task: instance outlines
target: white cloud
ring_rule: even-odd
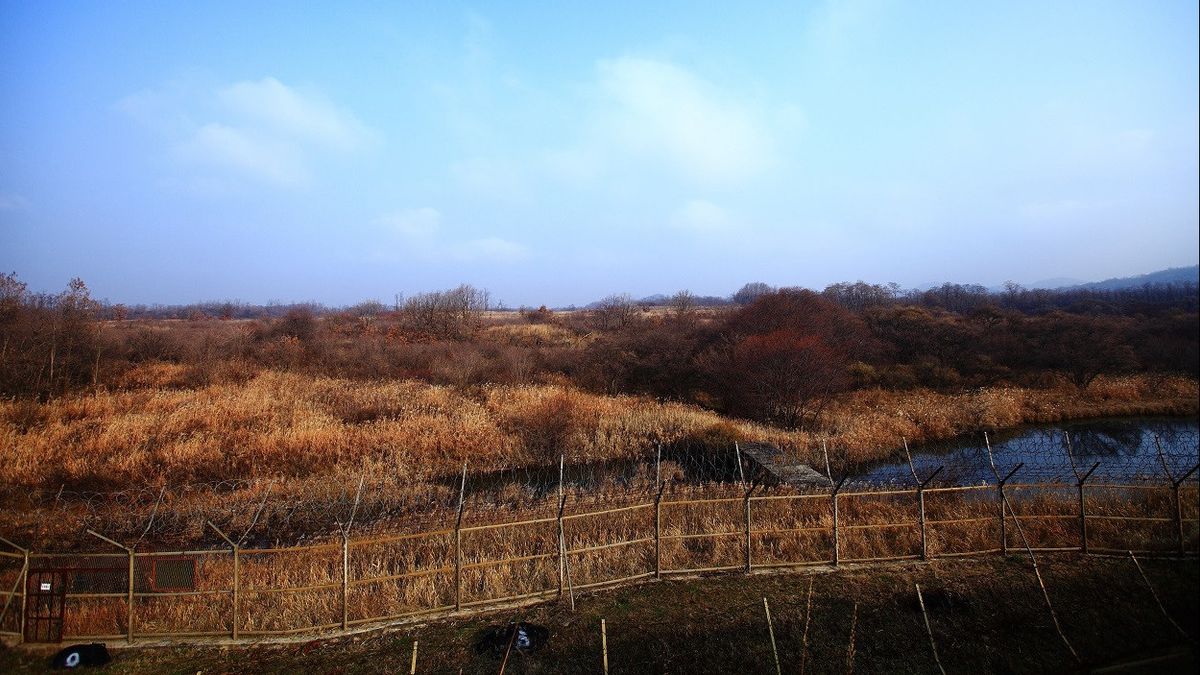
[[[678,228],[700,233],[712,233],[727,230],[731,224],[730,214],[721,207],[708,201],[700,199],[696,199],[687,202],[674,213],[671,220],[672,224]]]
[[[526,246],[511,241],[496,237],[487,237],[464,242],[451,251],[453,257],[462,261],[479,262],[491,262],[510,263],[517,262],[527,259],[530,253]]]
[[[23,196],[13,193],[0,193],[0,211],[14,211],[23,210],[29,207],[29,202]]]
[[[461,186],[472,193],[505,201],[520,201],[527,196],[527,187],[524,167],[518,162],[489,157],[473,157],[454,163],[450,168],[451,174]]]
[[[308,182],[310,176],[301,148],[285,140],[217,123],[210,123],[201,127],[188,137],[176,143],[173,148],[173,154],[186,163],[231,170],[237,173],[255,176],[267,182],[282,186],[293,186]]]
[[[767,117],[746,98],[721,89],[684,68],[665,61],[643,58],[622,58],[600,61],[597,67],[597,86],[602,98],[597,124],[602,136],[636,157],[656,159],[693,178],[708,182],[737,181],[757,174],[775,163],[775,144]]]
[[[321,159],[362,149],[374,143],[375,134],[349,112],[338,107],[318,93],[290,87],[271,77],[253,81],[242,81],[214,88],[172,82],[156,90],[147,90],[125,97],[114,106],[166,141],[166,154],[178,161],[187,173],[187,181],[205,187],[204,192],[217,195],[247,179],[284,188],[309,184]],[[180,184],[178,179],[165,180],[167,184]]]
[[[274,78],[269,77],[258,81],[245,81],[236,83],[217,92],[217,98],[228,110],[250,121],[257,122],[281,135],[340,150],[354,150],[369,141],[371,134],[353,115],[338,108],[316,93],[306,94],[284,85]]]
[[[434,236],[440,227],[441,213],[436,209],[429,207],[399,210],[379,217],[374,221],[378,225],[383,225],[405,237],[414,238],[430,238]]]
[[[433,261],[514,263],[529,258],[532,252],[525,245],[495,236],[457,240],[443,233],[441,212],[432,207],[421,207],[394,211],[374,219],[373,224],[383,230],[382,235],[385,239],[390,236],[398,249],[402,249],[406,255],[418,257]]]

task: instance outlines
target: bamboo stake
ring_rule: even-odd
[[[800,671],[800,675],[804,675],[807,655],[809,627],[811,621],[813,584],[814,580],[811,576],[808,589],[805,618],[805,622],[803,632]]]
[[[781,666],[777,649],[776,641],[768,601],[764,596],[763,601],[764,609],[766,616],[774,660],[777,675],[781,675]]]
[[[1014,524],[1016,528],[1032,564],[1036,579],[1038,582],[1055,627],[1062,641],[1076,661],[1080,662],[1080,657],[1064,633],[1055,611],[1043,580],[1034,554],[1024,534],[1018,518],[1009,501],[1001,490],[1003,506],[1007,508],[1013,517]],[[990,465],[994,474],[999,481],[999,476],[995,463],[988,436],[985,431],[984,436]]]
[[[920,608],[922,612],[927,633],[929,637],[931,647],[935,661],[941,674],[945,675],[945,670],[941,663],[931,626],[919,584],[916,584],[916,592],[918,597]]]
[[[520,629],[520,622],[518,621],[512,624],[512,629],[510,633],[510,637],[506,648],[505,653],[498,672],[498,675],[503,675],[514,643],[517,635]]]
[[[1195,642],[1177,622],[1171,617],[1162,603],[1154,587],[1133,552],[1129,550],[1129,555],[1145,583],[1162,614],[1177,632],[1186,639],[1194,643]]]
[[[853,608],[852,621],[849,638],[849,642],[846,657],[846,668],[845,672],[849,675],[853,674],[853,668],[855,652],[855,635],[856,631],[858,603],[855,602]]]
[[[419,641],[414,639],[409,674],[411,675],[415,675],[416,671],[417,655],[418,651],[418,647]]]
[[[608,675],[608,659],[607,648],[606,625],[605,619],[601,619],[602,656],[603,671],[604,675]]]

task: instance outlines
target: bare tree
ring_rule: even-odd
[[[404,317],[411,328],[437,338],[458,340],[469,338],[480,326],[484,313],[490,306],[490,297],[488,291],[465,284],[451,290],[417,294],[407,299],[404,304]]]

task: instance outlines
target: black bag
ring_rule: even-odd
[[[53,658],[51,667],[55,669],[69,669],[84,666],[101,666],[110,662],[111,658],[104,644],[99,643],[76,645],[62,649]]]

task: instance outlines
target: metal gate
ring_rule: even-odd
[[[27,595],[24,638],[25,642],[46,643],[62,642],[67,574],[64,570],[29,570],[26,589]]]

